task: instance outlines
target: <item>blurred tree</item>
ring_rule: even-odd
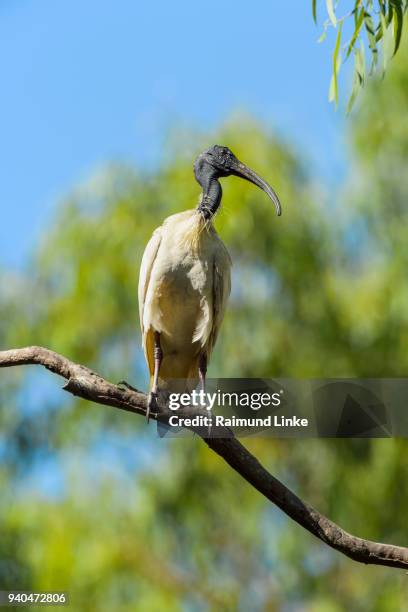
[[[20,291],[1,312],[8,322],[0,331],[3,346],[42,344],[94,367],[113,380],[124,378],[146,387],[147,375],[139,346],[136,290],[139,261],[149,235],[166,215],[194,206],[200,192],[192,173],[192,158],[215,140],[226,144],[275,186],[283,201],[284,215],[280,220],[259,192],[238,180],[225,182],[223,208],[215,223],[234,258],[233,295],[210,369],[218,376],[403,376],[408,371],[406,285],[407,182],[402,173],[408,138],[403,120],[407,93],[405,68],[408,51],[405,43],[386,82],[372,85],[352,131],[356,151],[355,178],[338,206],[328,200],[289,146],[248,118],[238,117],[210,136],[177,133],[177,144],[168,145],[161,167],[150,174],[112,165],[62,203]],[[0,585],[4,587],[69,590],[75,610],[322,610],[390,611],[406,609],[406,579],[397,571],[379,567],[361,567],[323,546],[265,501],[196,439],[161,440],[140,419],[62,396],[48,374],[28,373],[18,394],[11,386],[19,384],[22,371],[2,373],[2,469]],[[372,539],[406,544],[407,476],[405,440],[276,440],[254,439],[247,444],[263,463],[314,505],[348,530]],[[40,384],[40,398],[33,390]]]

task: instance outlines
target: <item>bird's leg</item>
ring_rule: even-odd
[[[207,369],[207,357],[206,353],[201,353],[199,359],[199,377],[201,389],[205,395],[206,389],[206,385],[205,385]],[[208,435],[211,436],[211,424],[208,427]],[[208,416],[212,419],[211,411],[208,411]]]
[[[207,356],[205,353],[201,353],[199,359],[199,378],[202,391],[205,393],[205,381],[207,370]]]
[[[159,372],[163,357],[163,353],[161,348],[160,337],[160,332],[154,332],[154,373],[152,391],[153,393],[157,394],[158,382]]]
[[[157,408],[157,401],[158,381],[160,368],[162,361],[163,357],[163,353],[160,342],[160,333],[156,331],[154,333],[154,369],[153,382],[151,390],[148,397],[147,407],[146,414],[147,421],[149,421],[149,415],[152,408]]]

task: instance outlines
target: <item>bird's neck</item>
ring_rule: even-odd
[[[200,183],[203,189],[198,206],[198,210],[206,221],[210,220],[215,214],[220,206],[222,195],[222,189],[219,180],[212,176],[208,176]]]

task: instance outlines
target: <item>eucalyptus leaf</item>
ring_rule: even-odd
[[[393,24],[394,30],[394,37],[395,41],[394,52],[394,56],[397,52],[400,44],[403,26],[403,20],[404,20],[402,7],[400,2],[392,2],[390,3],[394,10]],[[405,10],[407,10],[408,3],[405,6]]]
[[[356,19],[355,30],[352,37],[347,50],[346,58],[349,56],[352,51],[360,33],[362,25],[363,25],[364,21],[364,17],[365,11],[364,7],[359,11],[358,15]]]
[[[387,30],[387,26],[385,17],[382,12],[381,14],[380,12],[380,17],[382,29],[383,37],[382,53],[383,67],[383,74],[384,76],[387,66],[387,34],[386,36]]]
[[[337,106],[338,102],[338,73],[340,69],[341,63],[341,56],[340,51],[342,31],[343,22],[340,22],[334,51],[333,56],[333,88],[334,100]]]
[[[361,46],[355,50],[355,68],[357,72],[361,85],[364,86],[366,77],[366,64],[365,59],[364,44],[361,44]]]
[[[352,90],[348,101],[347,110],[347,114],[350,113],[361,90],[364,86],[365,82],[365,63],[364,46],[362,45],[361,47],[355,48],[354,55],[354,73]]]
[[[359,93],[361,86],[361,84],[357,74],[357,72],[355,72],[353,80],[353,84],[351,93],[348,101],[347,108],[347,113],[348,115],[351,111],[354,105]]]
[[[364,19],[369,45],[371,51],[372,57],[372,62],[371,71],[372,73],[377,63],[378,55],[375,27],[373,19],[370,13],[365,11]]]
[[[326,4],[327,10],[330,20],[334,27],[338,26],[337,25],[337,20],[334,9],[333,0],[326,0]]]

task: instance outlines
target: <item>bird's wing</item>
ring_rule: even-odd
[[[231,264],[231,260],[226,248],[222,244],[223,248],[218,251],[213,263],[213,308],[212,327],[208,345],[208,352],[211,352],[216,342],[218,334],[224,315],[231,288],[231,276],[230,272]]]
[[[145,332],[143,322],[144,306],[152,270],[160,245],[162,237],[161,234],[161,227],[160,227],[154,231],[154,232],[145,249],[142,260],[140,269],[138,289],[139,313],[141,331],[143,340]]]

